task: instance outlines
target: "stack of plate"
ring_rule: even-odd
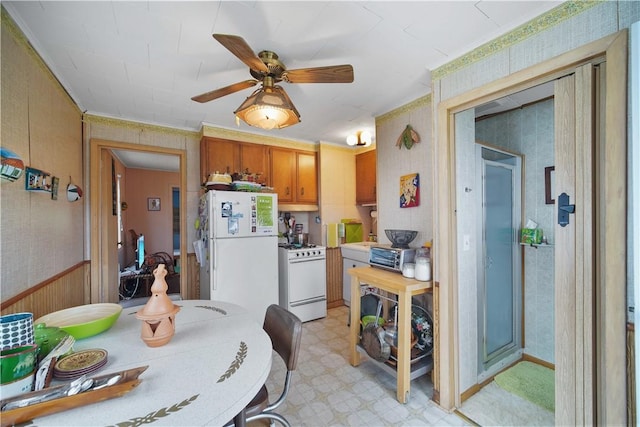
[[[72,380],[81,376],[92,373],[103,367],[107,362],[107,351],[103,349],[89,349],[73,353],[59,360],[55,365],[53,374],[56,379],[63,380]]]
[[[232,187],[234,191],[256,192],[260,192],[262,187],[262,185],[256,182],[242,181],[233,181],[232,183]]]

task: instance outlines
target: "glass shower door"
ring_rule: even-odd
[[[513,166],[483,159],[484,179],[483,207],[484,225],[484,312],[482,362],[485,369],[516,345],[516,332],[514,278],[514,220],[513,216],[514,196],[514,187]]]

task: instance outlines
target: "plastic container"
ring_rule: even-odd
[[[430,260],[428,254],[428,250],[425,248],[421,248],[416,251],[416,255],[414,260],[415,264],[415,279],[421,281],[427,281],[431,280],[431,267]]]
[[[415,264],[413,263],[404,263],[402,269],[402,275],[407,278],[414,278],[415,276]]]

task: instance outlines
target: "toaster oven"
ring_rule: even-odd
[[[379,246],[371,246],[369,252],[369,263],[372,267],[376,267],[398,272],[402,272],[403,265],[407,263],[414,263],[416,249],[404,249]]]

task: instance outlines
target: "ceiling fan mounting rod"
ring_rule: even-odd
[[[259,80],[266,76],[270,76],[274,78],[276,82],[282,81],[282,73],[286,70],[286,66],[278,59],[278,55],[274,52],[265,50],[258,53],[258,58],[266,65],[268,72],[258,70],[250,69],[250,72],[253,77]]]

